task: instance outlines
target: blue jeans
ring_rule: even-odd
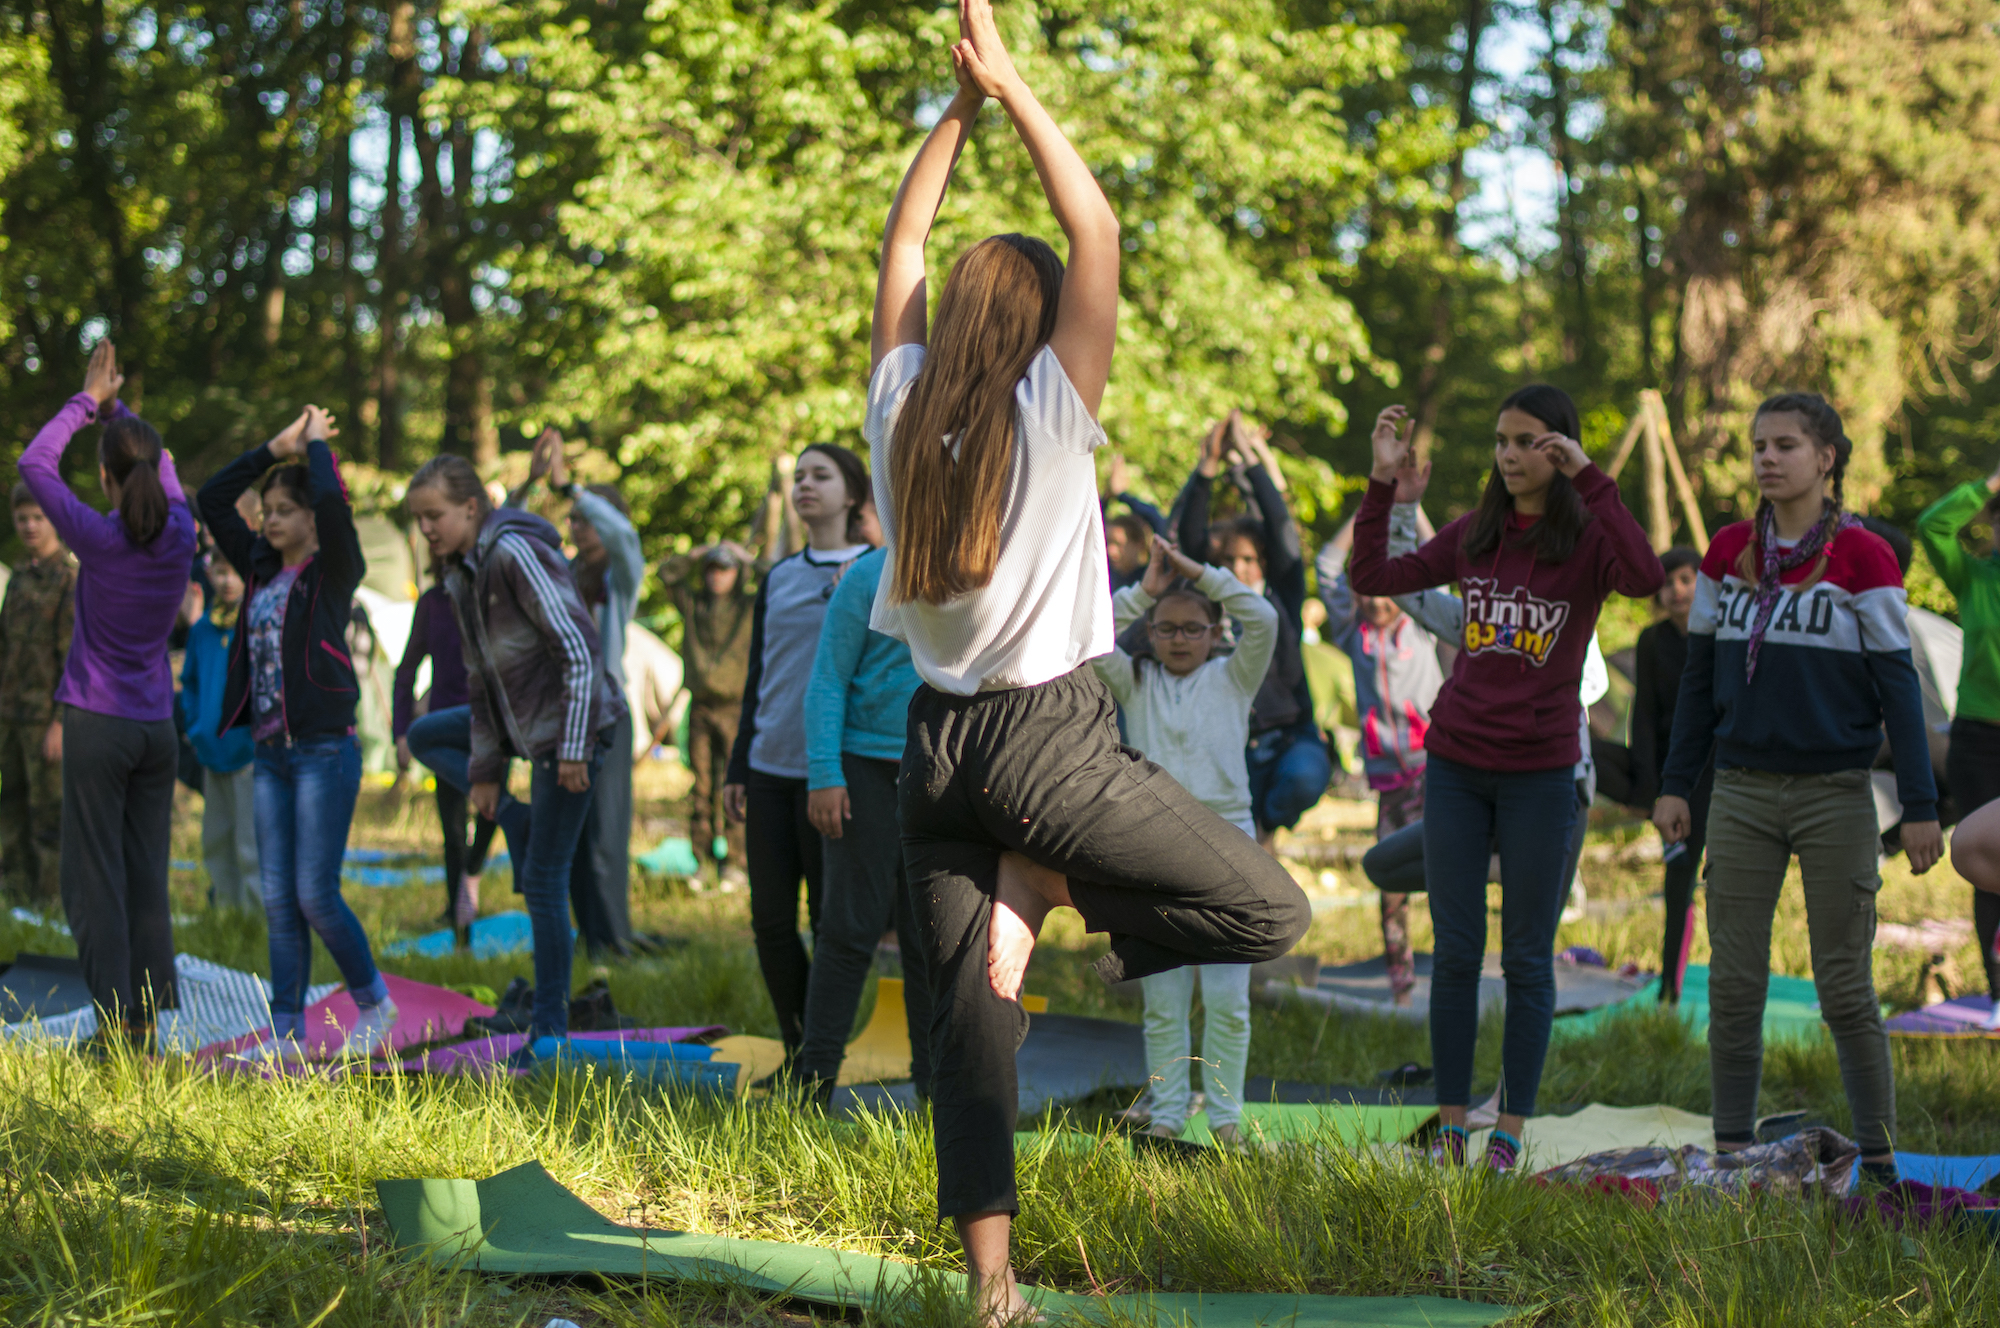
[[[1255,821],[1260,832],[1292,827],[1320,800],[1330,783],[1332,768],[1330,757],[1314,722],[1309,718],[1288,727],[1269,730],[1252,736],[1245,752]]]
[[[503,792],[496,818],[507,838],[516,888],[523,895],[531,920],[534,945],[535,996],[531,1019],[531,1037],[566,1037],[572,962],[572,934],[569,916],[570,876],[577,845],[593,801],[595,781],[608,752],[605,733],[599,735],[589,762],[593,788],[577,794],[561,788],[555,758],[532,761],[532,793],[526,805]],[[469,793],[470,707],[456,707],[432,713],[413,723],[408,733],[412,756],[453,787]]]
[[[1573,766],[1526,772],[1495,772],[1458,764],[1431,753],[1427,767],[1424,861],[1434,932],[1434,958],[1430,1020],[1438,1104],[1468,1106],[1479,1018],[1478,993],[1487,929],[1486,887],[1491,852],[1497,847],[1502,877],[1501,962],[1507,988],[1500,1111],[1532,1115],[1550,1037],[1555,1000],[1553,942],[1567,883],[1563,874],[1577,808]]]
[[[325,943],[358,1007],[373,1007],[387,996],[387,987],[376,967],[364,929],[341,895],[340,870],[360,782],[361,758],[356,738],[348,735],[256,744],[254,806],[263,899],[268,926],[274,1033],[279,1037],[304,1038],[304,997],[310,978],[313,933]]]

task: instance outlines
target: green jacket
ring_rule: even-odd
[[[1964,642],[1956,716],[2000,724],[2000,554],[1971,554],[1957,535],[1992,496],[1981,481],[1962,484],[1926,509],[1918,519],[1917,533],[1935,570],[1957,599]]]
[[[0,724],[44,729],[55,716],[54,692],[60,680],[71,643],[74,615],[75,562],[65,549],[46,562],[27,561],[15,569],[0,605]]]

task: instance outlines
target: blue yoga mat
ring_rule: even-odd
[[[1897,1151],[1896,1160],[1899,1178],[1936,1186],[1945,1186],[1972,1191],[1979,1190],[2000,1173],[2000,1155],[1974,1156],[1928,1155]],[[1855,1163],[1855,1175],[1859,1176],[1859,1158]]]
[[[344,851],[341,876],[344,882],[367,887],[390,888],[416,884],[443,884],[445,870],[440,866],[425,865],[403,866],[386,865],[409,860],[413,855],[403,851],[351,847]],[[510,857],[504,850],[490,855],[487,860],[488,870],[511,869]]]
[[[476,958],[487,959],[533,951],[532,923],[525,912],[513,910],[476,919],[471,926],[471,953]],[[392,956],[414,955],[431,958],[447,958],[455,952],[454,932],[447,927],[418,937],[399,940],[382,947],[382,953]]]
[[[535,1055],[544,1066],[598,1066],[606,1072],[663,1085],[670,1085],[733,1097],[742,1066],[733,1062],[714,1062],[712,1048],[675,1044],[649,1044],[542,1038],[534,1044]]]
[[[694,1044],[612,1040],[578,1040],[543,1037],[534,1042],[534,1054],[542,1060],[558,1056],[607,1063],[630,1063],[660,1061],[707,1062],[714,1058],[713,1047]]]

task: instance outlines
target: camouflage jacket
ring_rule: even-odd
[[[46,726],[55,715],[54,696],[71,645],[76,564],[66,550],[47,562],[25,562],[14,570],[0,605],[0,725]]]

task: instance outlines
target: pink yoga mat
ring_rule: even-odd
[[[451,990],[384,973],[389,993],[400,1014],[390,1036],[391,1049],[398,1052],[461,1035],[468,1017],[493,1015],[494,1009]],[[312,1061],[331,1060],[339,1054],[347,1032],[359,1018],[358,1006],[344,989],[309,1007],[305,1013],[305,1048]],[[227,1060],[258,1047],[271,1034],[269,1028],[202,1049],[197,1055],[198,1060]]]
[[[500,1070],[500,1063],[529,1040],[525,1035],[501,1035],[433,1048],[421,1055],[404,1061],[401,1066],[405,1071],[435,1074],[485,1073]],[[570,1034],[575,1041],[615,1041],[666,1043],[687,1042],[728,1032],[725,1026],[675,1027]],[[529,1071],[517,1069],[513,1074],[524,1075]]]

